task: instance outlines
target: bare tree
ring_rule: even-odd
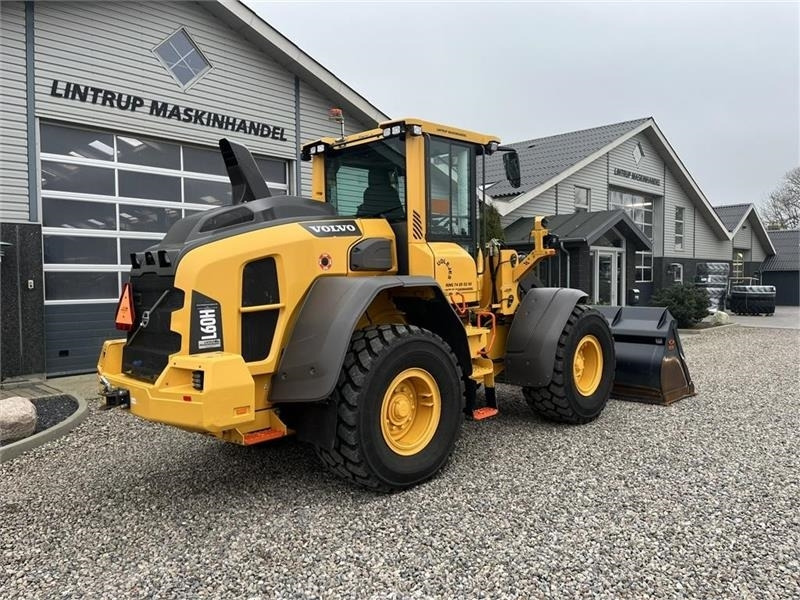
[[[796,167],[787,173],[777,188],[771,193],[763,210],[763,215],[769,229],[794,229],[800,227],[800,167]]]

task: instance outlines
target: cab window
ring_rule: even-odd
[[[448,140],[432,137],[428,140],[428,230],[430,238],[449,239],[457,238],[472,239],[473,221],[474,174],[472,165],[474,165],[473,147]]]
[[[405,220],[406,210],[406,177],[405,142],[398,138],[390,138],[371,143],[326,153],[325,173],[326,177],[326,200],[334,206],[339,216],[347,216],[385,218],[391,222]]]

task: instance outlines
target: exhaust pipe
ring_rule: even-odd
[[[677,329],[677,322],[666,308],[648,307],[620,307],[594,306],[608,321],[615,342],[616,370],[611,396],[619,399],[665,405],[696,395],[695,388],[688,369]]]

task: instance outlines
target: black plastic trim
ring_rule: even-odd
[[[385,238],[366,238],[355,244],[350,250],[350,269],[354,271],[387,271],[391,269],[392,265],[392,240]]]
[[[384,276],[371,278],[334,276],[317,279],[306,297],[287,345],[278,369],[273,378],[270,401],[274,403],[312,402],[327,398],[332,392],[338,378],[351,337],[358,320],[378,293],[387,289],[405,287],[428,287],[438,291],[443,302],[440,288],[434,279],[427,277],[403,277]]]
[[[585,292],[570,288],[534,288],[527,292],[514,317],[509,332],[506,347],[504,380],[510,384],[532,387],[542,387],[548,385],[551,380],[558,342],[565,325],[575,306],[589,298]]]

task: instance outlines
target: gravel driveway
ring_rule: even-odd
[[[800,331],[730,327],[682,338],[700,395],[667,408],[613,401],[598,421],[579,427],[553,425],[534,417],[513,387],[499,390],[502,414],[489,422],[466,423],[455,453],[445,470],[434,480],[404,493],[378,497],[324,473],[310,449],[292,440],[245,449],[138,420],[121,411],[95,412],[68,436],[0,466],[0,598],[86,597],[263,598],[315,597],[328,598],[678,597],[783,598],[800,595],[800,462],[798,358]]]

